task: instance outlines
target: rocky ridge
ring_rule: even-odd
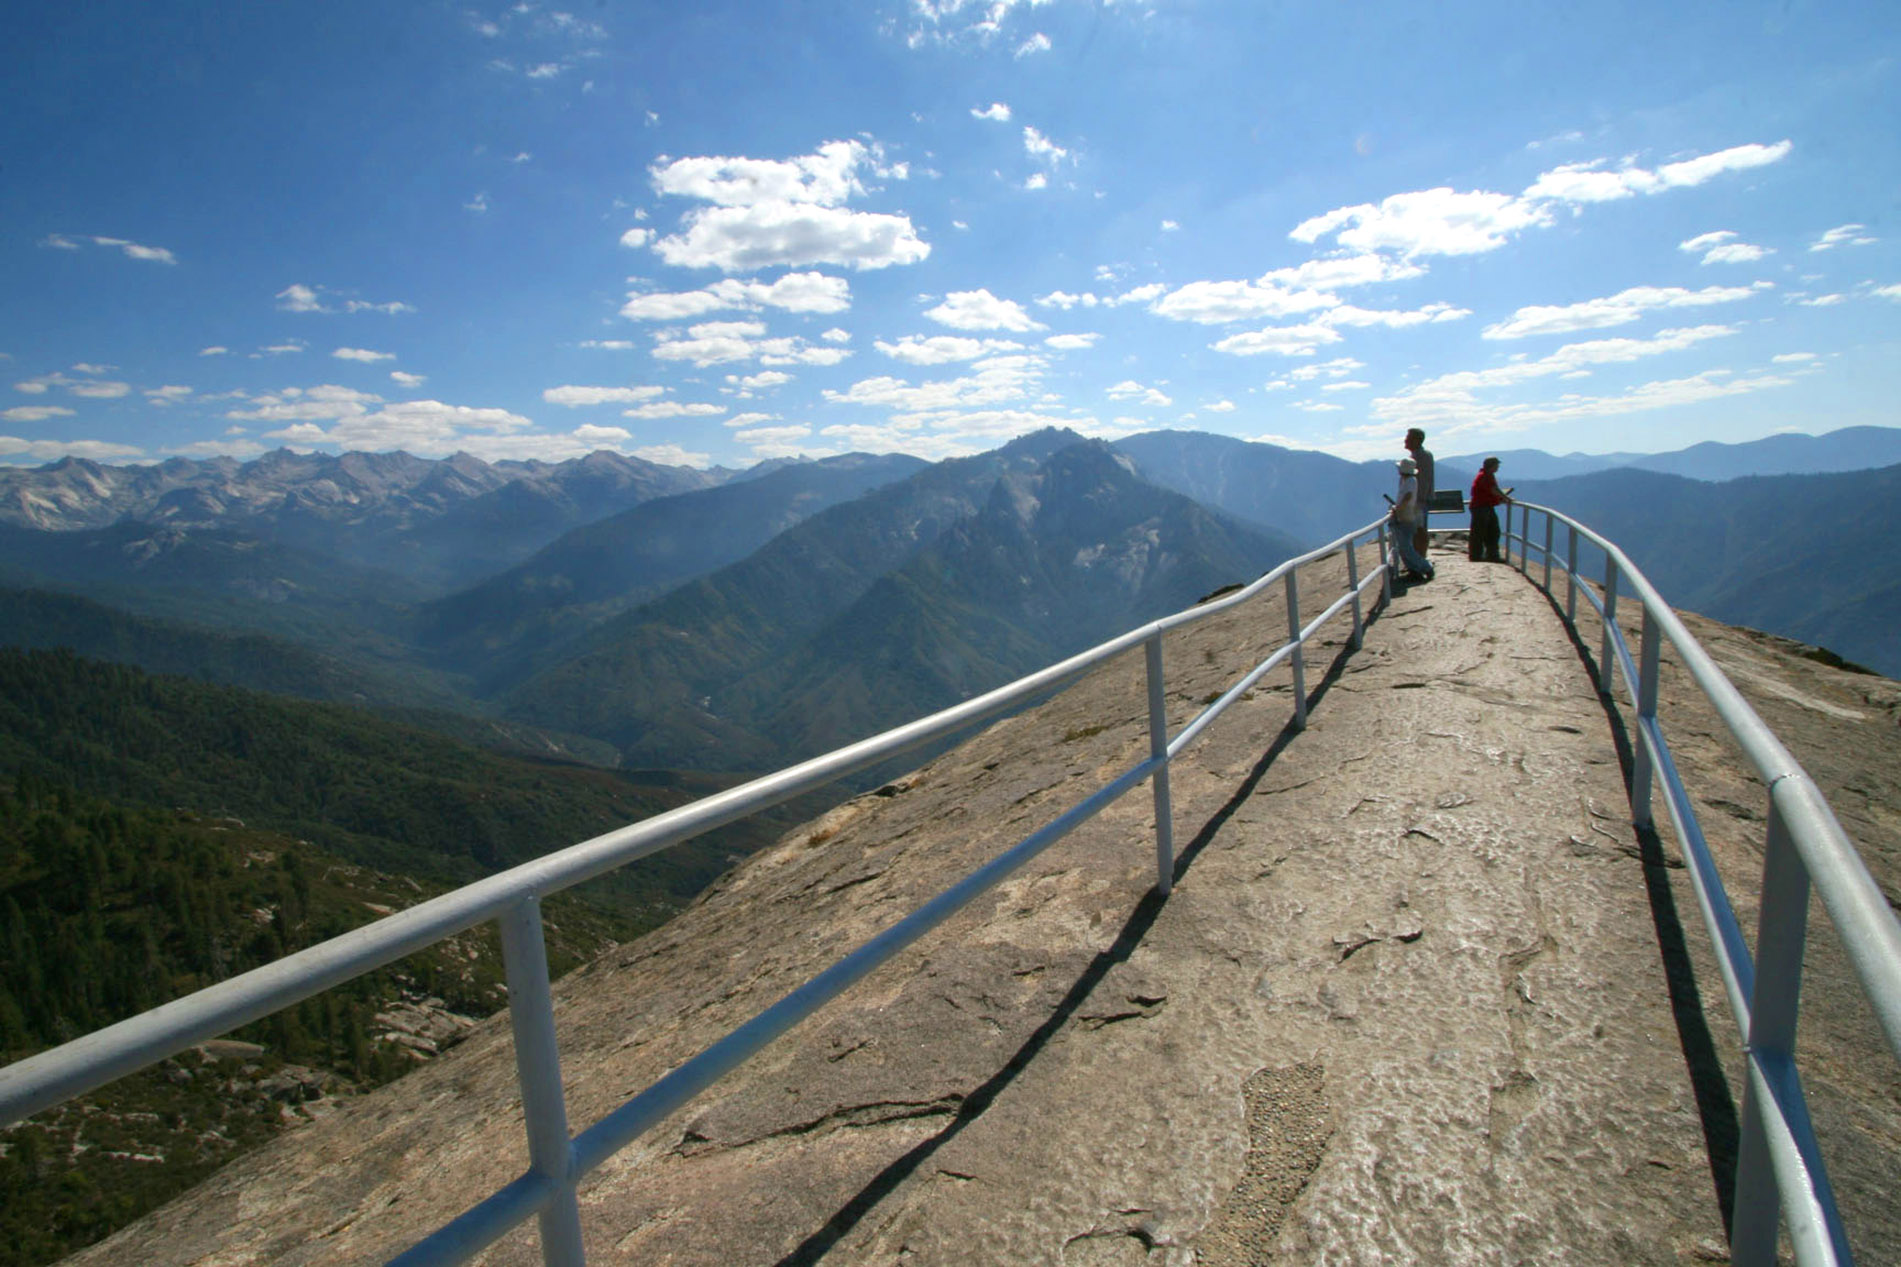
[[[1273,675],[1174,767],[1178,882],[1167,900],[1153,894],[1149,801],[1138,789],[588,1178],[580,1199],[592,1262],[1452,1263],[1508,1261],[1682,1263],[1722,1259],[1723,1085],[1735,1087],[1735,1048],[1672,843],[1632,831],[1623,797],[1624,737],[1548,602],[1514,571],[1445,560],[1436,583],[1401,594],[1351,655],[1336,624],[1310,665],[1311,725],[1292,733],[1288,674]],[[1148,741],[1139,655],[798,831],[737,869],[674,922],[563,980],[555,992],[572,1121],[583,1125],[1140,757]],[[352,1262],[383,1258],[521,1171],[525,1152],[506,1023],[497,1017],[439,1061],[266,1149],[75,1262]],[[1882,883],[1896,893],[1896,685],[1810,661],[1765,637],[1700,627],[1779,731],[1833,796]],[[1893,1177],[1901,1102],[1892,1058],[1864,1053],[1818,926],[1805,1010],[1804,1050],[1817,1112],[1864,1258],[1881,1262],[1900,1245],[1881,1194]],[[1728,829],[1711,836],[1742,907],[1760,862],[1759,796],[1667,669],[1666,710],[1687,780]],[[1171,640],[1169,716],[1179,727],[1286,623],[1270,602]],[[532,1227],[491,1250],[490,1263],[539,1262]]]

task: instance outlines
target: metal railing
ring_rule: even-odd
[[[1847,1264],[1853,1259],[1810,1118],[1795,1060],[1796,1025],[1811,887],[1820,898],[1893,1053],[1901,1059],[1901,926],[1817,786],[1686,629],[1677,615],[1618,547],[1560,511],[1518,502],[1506,508],[1506,558],[1516,542],[1519,570],[1530,579],[1532,551],[1541,555],[1543,589],[1551,598],[1554,565],[1565,574],[1564,619],[1574,626],[1580,593],[1603,618],[1598,683],[1605,696],[1613,694],[1613,670],[1621,672],[1638,731],[1638,756],[1632,772],[1631,805],[1634,825],[1652,827],[1653,785],[1660,783],[1744,1047],[1746,1066],[1741,1146],[1737,1162],[1730,1232],[1732,1262],[1739,1267],[1774,1267],[1779,1221],[1785,1222],[1799,1265]],[[1753,959],[1656,715],[1662,640],[1666,638],[1767,787],[1769,806],[1757,941]],[[1643,604],[1639,659],[1634,659],[1616,615],[1620,587]],[[1579,578],[1580,541],[1601,549],[1606,561],[1601,596]],[[1553,539],[1558,525],[1565,527],[1565,556],[1558,561]],[[1543,516],[1542,545],[1532,539],[1532,514]]]
[[[582,1178],[656,1123],[1137,785],[1150,779],[1154,798],[1156,886],[1168,894],[1175,866],[1168,774],[1170,762],[1265,675],[1285,663],[1292,667],[1295,728],[1306,723],[1304,646],[1322,625],[1351,607],[1351,647],[1359,647],[1367,616],[1363,595],[1377,587],[1377,603],[1390,597],[1388,525],[1381,519],[1285,563],[1236,592],[1151,623],[994,691],[855,744],[508,870],[0,1070],[0,1126],[7,1125],[493,919],[500,928],[529,1159],[527,1171],[395,1259],[406,1267],[464,1262],[532,1216],[538,1218],[544,1263],[572,1267],[585,1261],[575,1189]],[[577,1134],[568,1127],[540,908],[543,897],[1036,701],[1138,645],[1145,651],[1150,745],[1146,758]],[[1250,601],[1278,586],[1285,593],[1288,639],[1170,738],[1165,710],[1164,634]],[[1301,624],[1300,568],[1345,553],[1347,586],[1305,625]],[[1359,550],[1376,542],[1379,566],[1362,578]]]

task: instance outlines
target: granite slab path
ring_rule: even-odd
[[[1445,557],[1437,581],[1398,593],[1352,652],[1338,621],[1309,658],[1310,725],[1292,732],[1290,675],[1272,674],[1174,768],[1179,867],[1172,896],[1154,894],[1150,796],[1142,787],[592,1175],[580,1192],[591,1263],[1146,1264],[1680,1264],[1727,1258],[1703,1121],[1680,1041],[1612,733],[1579,650],[1544,597],[1513,570]],[[582,1126],[1143,755],[1146,702],[1139,653],[791,835],[734,872],[667,927],[560,982],[557,1008],[573,1123]],[[306,1263],[379,1261],[517,1173],[526,1162],[505,1017],[444,1058],[247,1159],[77,1262]],[[1178,727],[1287,628],[1271,601],[1171,639],[1169,713]],[[482,1262],[539,1262],[533,1228],[514,1233]]]

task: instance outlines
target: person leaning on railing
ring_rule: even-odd
[[[1468,500],[1471,514],[1471,527],[1468,537],[1468,554],[1471,561],[1502,561],[1500,551],[1500,525],[1496,507],[1502,504],[1511,504],[1509,490],[1501,490],[1495,475],[1501,461],[1496,455],[1484,459],[1481,470],[1474,480]]]

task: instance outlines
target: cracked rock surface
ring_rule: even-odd
[[[1346,616],[1324,628],[1308,656],[1309,727],[1291,731],[1291,673],[1271,673],[1173,766],[1176,887],[1156,896],[1152,800],[1141,786],[589,1176],[579,1194],[590,1262],[1012,1264],[1690,1263],[1726,1256],[1708,1134],[1712,1093],[1694,1085],[1682,1030],[1683,978],[1723,1031],[1719,987],[1693,944],[1673,1002],[1653,903],[1671,894],[1693,943],[1702,935],[1671,854],[1631,830],[1616,735],[1585,662],[1546,598],[1514,570],[1443,557],[1437,582],[1399,594],[1349,654]],[[578,1130],[1147,754],[1146,699],[1139,651],[1032,711],[996,725],[897,783],[844,805],[742,865],[669,925],[559,982],[555,993],[571,1124]],[[384,1259],[521,1172],[527,1160],[506,1018],[497,1017],[439,1061],[252,1156],[77,1261],[339,1264]],[[1170,727],[1178,729],[1280,638],[1287,616],[1274,599],[1174,634],[1167,645]],[[1823,1126],[1851,1143],[1895,1128],[1894,1067],[1859,1069],[1859,1050],[1835,1077],[1862,1102]],[[1785,675],[1786,650],[1750,641],[1757,676],[1836,709],[1835,686]],[[1761,812],[1746,779],[1685,738],[1716,799]],[[480,1261],[539,1263],[533,1225],[513,1233]],[[1894,770],[1896,701],[1866,711]],[[1323,568],[1301,580],[1312,611],[1343,583]],[[1893,1145],[1857,1152],[1862,1171],[1892,1170]],[[1738,868],[1761,829],[1734,818]]]

